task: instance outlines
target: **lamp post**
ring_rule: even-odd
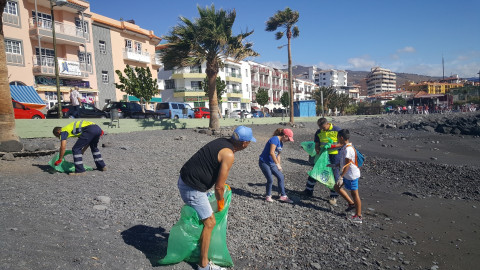
[[[54,15],[54,11],[53,7],[56,6],[62,6],[66,4],[68,2],[64,1],[50,0],[51,17],[53,45],[54,55],[55,72],[56,84],[57,95],[58,113],[58,118],[62,118],[61,94],[60,88],[59,73],[57,54],[56,44],[55,23]],[[38,14],[35,15],[38,16]]]

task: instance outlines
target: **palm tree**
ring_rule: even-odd
[[[288,72],[289,82],[290,104],[290,124],[294,124],[293,99],[292,76],[291,49],[291,37],[295,38],[299,36],[299,28],[294,25],[298,22],[299,16],[299,11],[292,11],[288,6],[285,10],[281,11],[280,10],[266,22],[266,31],[272,32],[277,30],[277,28],[282,27],[286,29],[283,31],[276,32],[276,39],[279,40],[282,38],[285,32],[287,37],[288,43]]]
[[[242,60],[250,56],[259,56],[252,48],[253,44],[244,40],[254,32],[252,31],[233,36],[232,29],[236,16],[235,10],[226,12],[222,9],[216,11],[213,4],[209,7],[203,9],[197,6],[200,17],[192,21],[182,16],[180,17],[181,23],[173,28],[170,32],[164,39],[170,43],[161,53],[161,57],[166,68],[182,67],[200,65],[206,61],[206,71],[208,82],[208,89],[214,89],[214,91],[209,91],[209,105],[210,111],[218,112],[218,104],[216,86],[216,80],[219,70],[224,64],[222,59],[226,57],[230,57],[237,61]],[[219,116],[216,114],[211,114],[210,119],[209,128],[219,130]]]
[[[0,151],[5,152],[14,152],[23,150],[23,145],[19,141],[19,139],[15,133],[15,122],[13,108],[12,104],[8,78],[8,72],[6,62],[5,43],[4,39],[3,24],[1,20],[6,2],[6,0],[0,0],[0,128]]]

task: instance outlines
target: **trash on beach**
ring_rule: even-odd
[[[308,172],[308,175],[312,178],[328,187],[329,189],[333,189],[334,185],[335,185],[335,181],[332,168],[327,166],[328,165],[330,164],[329,160],[328,151],[323,151],[315,157],[315,164],[312,170]]]
[[[200,258],[200,237],[203,229],[203,225],[195,209],[185,204],[181,210],[181,216],[179,221],[171,228],[168,241],[167,254],[164,258],[157,262],[161,265],[175,264],[184,261],[194,263],[198,263]],[[233,266],[233,262],[229,253],[226,242],[227,219],[229,206],[231,201],[231,188],[226,186],[224,194],[225,206],[221,212],[217,212],[217,203],[214,193],[209,193],[208,198],[214,212],[216,223],[213,229],[208,254],[208,258],[215,264],[225,267],[229,267]]]

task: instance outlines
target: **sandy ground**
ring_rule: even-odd
[[[309,165],[305,154],[299,148],[299,142],[311,140],[316,129],[315,123],[306,123],[304,128],[294,128],[296,142],[285,147],[284,169],[286,173],[288,194],[295,202],[293,206],[277,203],[271,206],[263,202],[264,180],[257,166],[259,152],[277,125],[256,125],[252,127],[259,143],[239,153],[229,179],[233,190],[232,208],[230,213],[227,241],[236,269],[476,269],[480,263],[479,208],[480,139],[469,136],[447,135],[422,131],[379,128],[378,123],[383,120],[336,117],[333,122],[352,131],[354,144],[368,157],[362,172],[360,192],[363,202],[364,224],[357,226],[346,225],[341,206],[333,208],[327,204],[328,191],[317,184],[314,198],[306,199],[297,194],[303,190]],[[170,130],[107,135],[103,140],[108,146],[101,149],[110,171],[105,172],[93,171],[83,178],[73,178],[64,174],[52,173],[47,164],[51,156],[18,158],[14,161],[0,160],[0,269],[149,269],[157,266],[154,262],[165,255],[169,229],[178,220],[181,203],[174,184],[181,165],[199,147],[213,138],[187,130]],[[94,198],[99,195],[110,196],[112,201],[104,211],[91,210],[94,205],[101,205]],[[160,269],[192,269],[192,265],[181,263],[173,266],[156,267]],[[302,240],[286,237],[285,230],[307,235]],[[329,223],[329,230],[324,233],[314,227]],[[276,224],[284,224],[283,229],[276,228]],[[175,140],[185,135],[187,140]],[[172,199],[172,207],[166,205]],[[265,232],[266,237],[257,237]]]

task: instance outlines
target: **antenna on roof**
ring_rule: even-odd
[[[442,55],[442,75],[443,79],[442,77],[443,81],[445,79],[444,66],[444,61],[443,52]]]

